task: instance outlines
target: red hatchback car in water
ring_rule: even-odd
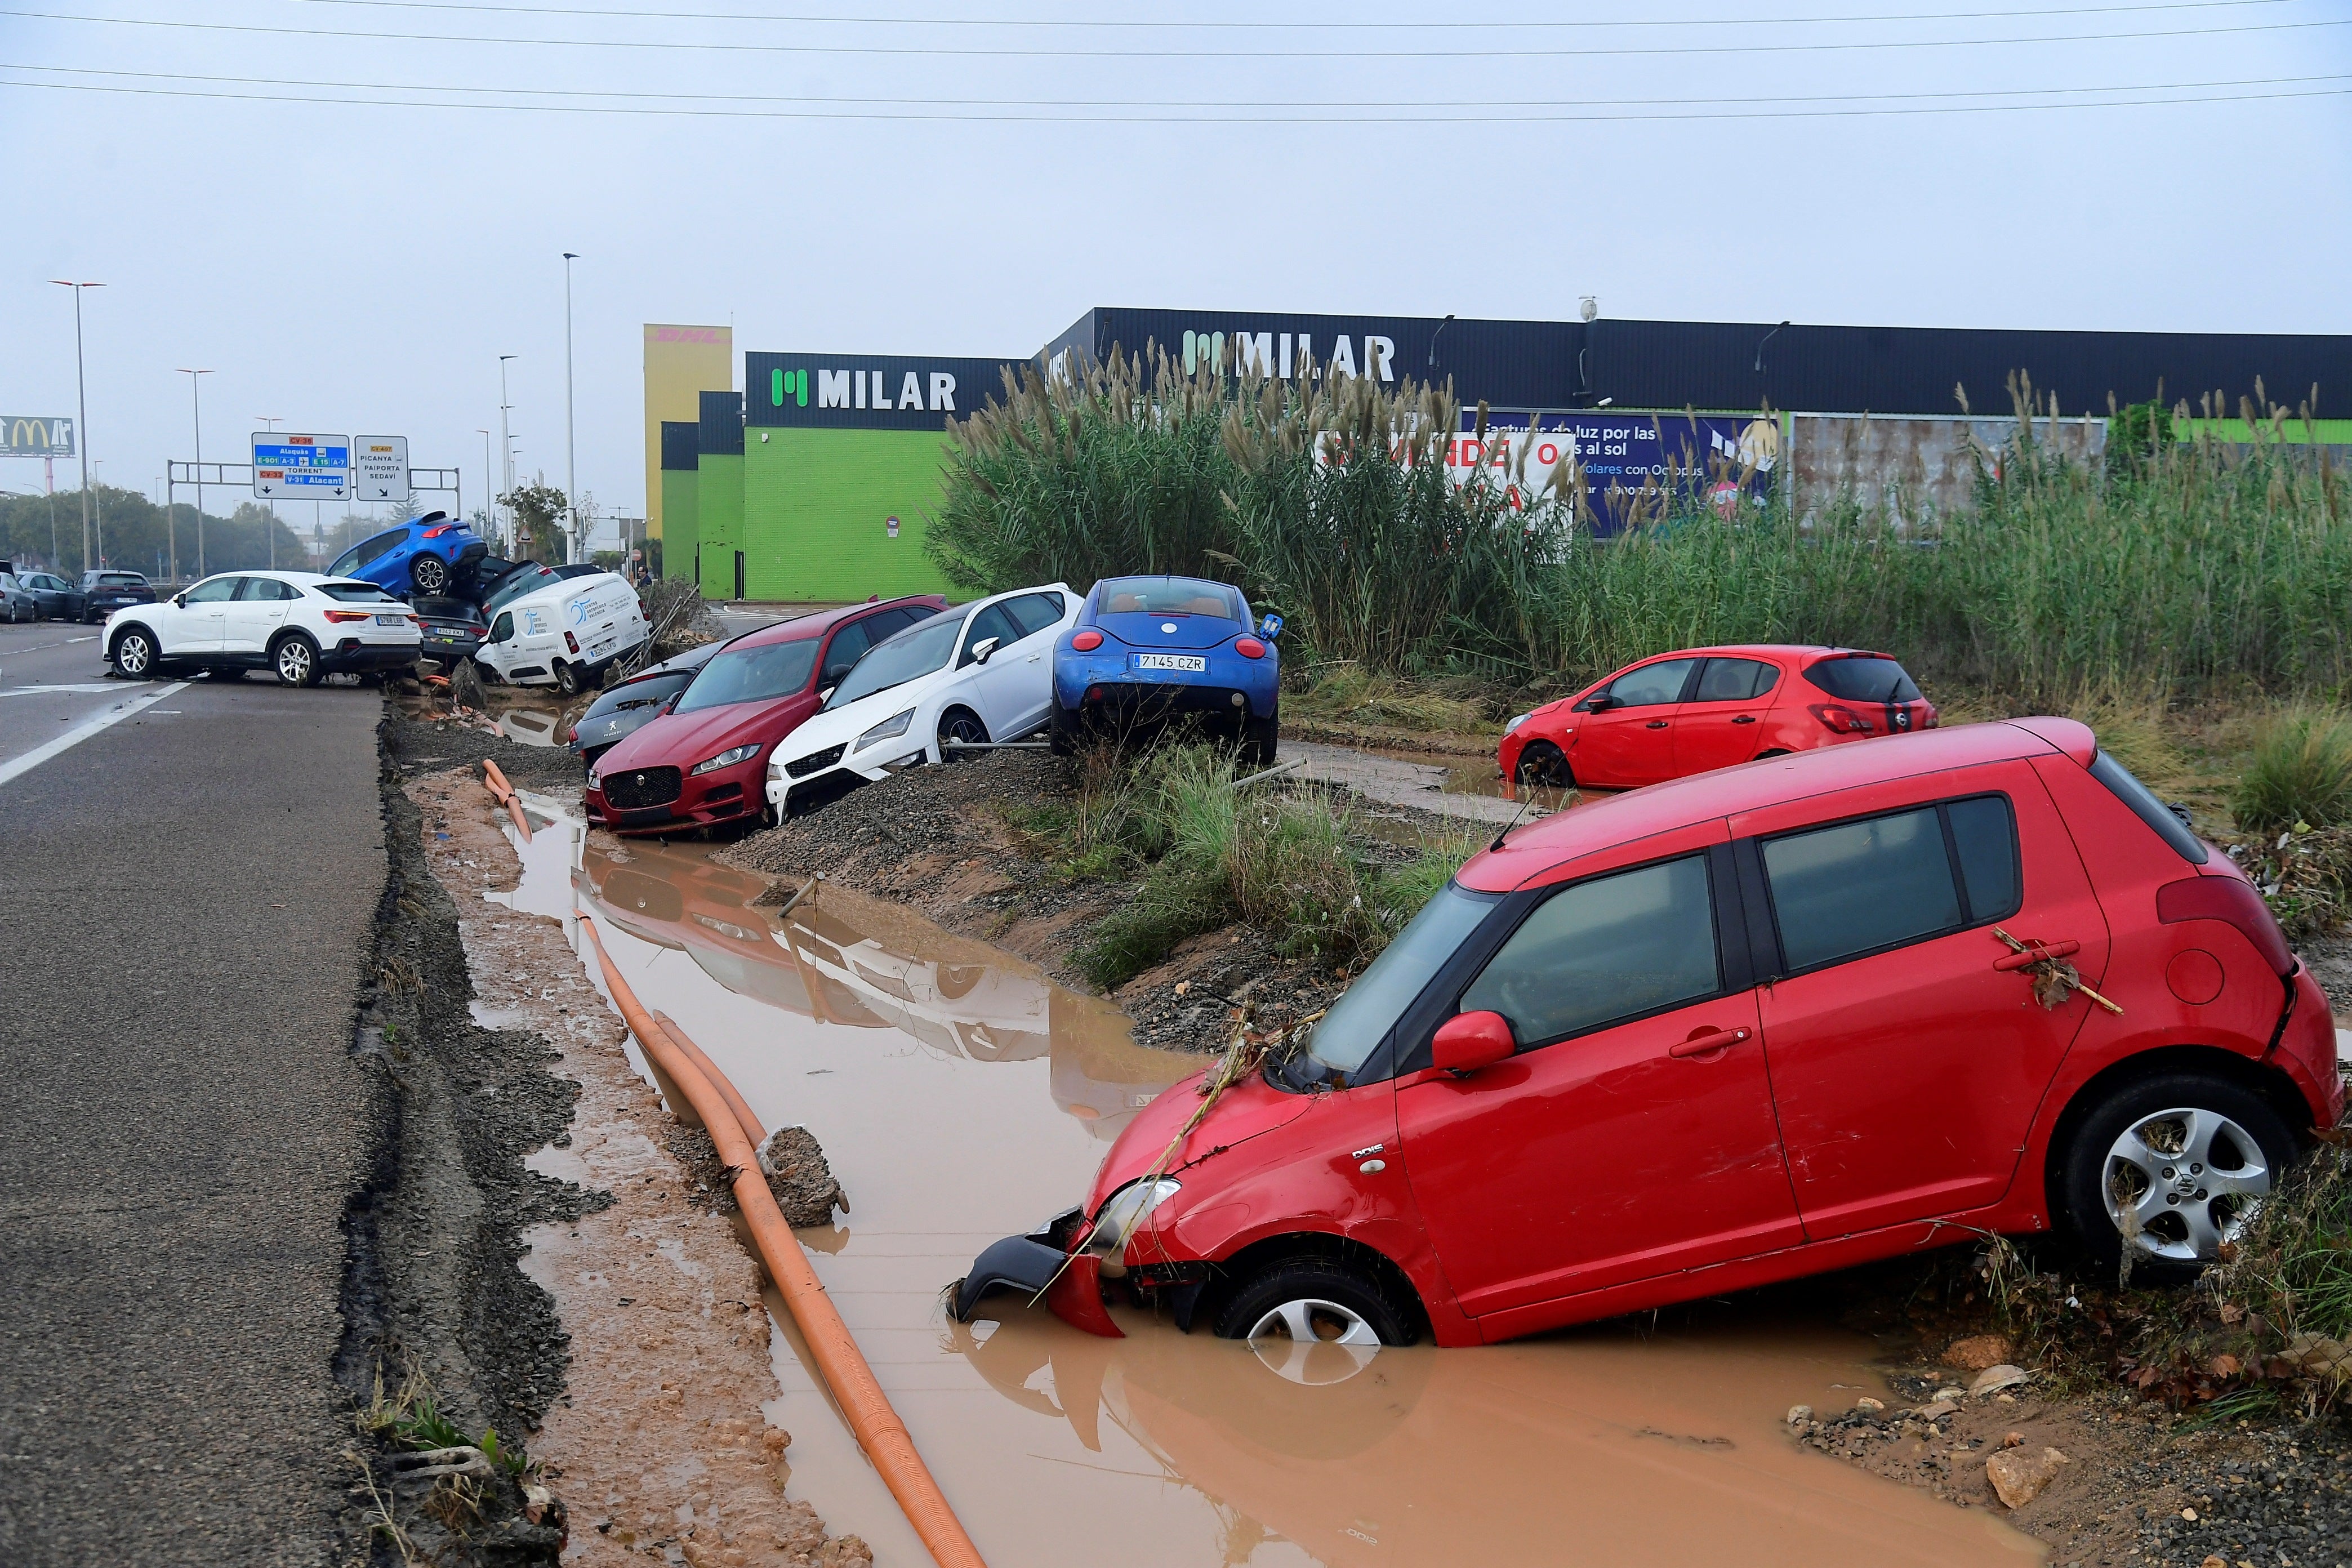
[[[1159,1096],[1113,1144],[1082,1207],[983,1253],[955,1295],[963,1316],[996,1284],[1043,1291],[1064,1318],[1113,1334],[1105,1294],[1166,1308],[1178,1326],[1369,1347],[1432,1333],[1441,1345],[1477,1343],[1949,1244],[1971,1232],[2063,1230],[2111,1269],[2131,1244],[2143,1276],[2189,1271],[2214,1257],[2316,1128],[2334,1127],[2344,1109],[2329,1005],[2252,885],[2071,720],[2026,718],[1803,752],[1628,793],[1542,820],[1469,861],[1339,1000],[1302,1044],[1205,1101],[1197,1078]]]
[[[1866,738],[1933,728],[1938,716],[1898,662],[1885,653],[1811,646],[1745,645],[1677,650],[1633,664],[1577,693],[1511,720],[1497,752],[1504,778],[1541,784],[1634,787],[1766,757]]]
[[[583,797],[589,823],[627,835],[675,833],[763,814],[765,769],[774,745],[807,720],[870,646],[948,607],[945,598],[932,594],[857,605],[791,619],[738,637],[709,660],[662,713],[617,742],[592,763]]]

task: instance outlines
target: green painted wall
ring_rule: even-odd
[[[922,551],[926,522],[941,496],[946,437],[938,431],[755,427],[746,431],[741,501],[750,597],[792,602],[840,602],[947,590],[945,582]],[[899,519],[898,537],[889,538],[887,519]]]
[[[668,579],[693,581],[696,569],[696,552],[699,546],[698,510],[699,475],[698,470],[665,469],[659,472],[663,515],[664,575]]]
[[[743,549],[744,458],[740,455],[705,452],[699,456],[697,517],[701,559],[701,584],[706,599],[730,599],[734,594],[734,552]]]
[[[2318,419],[2307,426],[2299,419],[2289,417],[2276,439],[2287,445],[2320,444],[2337,445],[2352,443],[2352,419]],[[2172,428],[2176,440],[2190,439],[2200,432],[2210,431],[2214,439],[2224,443],[2251,444],[2255,437],[2245,421],[2239,419],[2174,419]],[[2266,426],[2261,438],[2266,444],[2273,439]]]

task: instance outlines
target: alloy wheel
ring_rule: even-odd
[[[427,595],[439,595],[448,584],[448,568],[439,558],[430,555],[418,555],[412,563],[412,578],[418,592]]]
[[[314,663],[314,656],[308,643],[298,637],[287,639],[279,647],[277,658],[277,671],[283,684],[298,686],[308,684]]]
[[[2108,1215],[2126,1243],[2153,1257],[2181,1262],[2210,1261],[2252,1222],[2273,1179],[2260,1142],[2234,1120],[2205,1108],[2173,1108],[2147,1116],[2124,1131],[2108,1150],[2104,1167],[2103,1193]]]
[[[1311,1386],[1343,1383],[1364,1369],[1381,1347],[1380,1337],[1365,1319],[1346,1306],[1323,1299],[1307,1298],[1276,1303],[1261,1317],[1245,1338],[1256,1359],[1287,1381]]]
[[[115,662],[121,673],[134,679],[147,675],[152,659],[152,647],[143,635],[131,632],[122,637],[117,646]]]
[[[986,731],[976,718],[967,713],[960,712],[952,715],[941,723],[939,735],[943,761],[955,761],[961,754],[950,749],[949,742],[984,743],[987,739]]]

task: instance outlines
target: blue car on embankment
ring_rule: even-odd
[[[1174,724],[1189,724],[1240,744],[1244,763],[1262,767],[1272,763],[1277,749],[1279,662],[1274,641],[1282,625],[1276,616],[1256,626],[1244,595],[1228,584],[1179,576],[1129,576],[1100,580],[1088,594],[1073,625],[1057,638],[1053,653],[1054,748],[1066,755],[1091,738],[1121,742],[1149,738]]]

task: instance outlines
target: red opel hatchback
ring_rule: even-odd
[[[764,768],[775,744],[810,717],[870,645],[948,607],[946,599],[934,594],[858,605],[790,619],[737,637],[712,658],[660,715],[619,742],[593,763],[584,793],[589,823],[632,835],[672,833],[734,820],[764,811]]]
[[[1969,726],[1796,754],[1640,790],[1547,818],[1468,862],[1343,995],[1299,1047],[1203,1104],[1201,1079],[1175,1085],[1138,1115],[1108,1153],[1083,1206],[985,1251],[955,1293],[963,1317],[997,1284],[1044,1291],[1059,1315],[1111,1334],[1105,1294],[1167,1308],[1178,1327],[1370,1347],[1432,1333],[1441,1345],[1479,1343],[1951,1243],[1969,1230],[2028,1233],[2058,1226],[2110,1268],[2131,1245],[2147,1275],[2186,1272],[2214,1258],[2311,1135],[2344,1110],[2328,1003],[2250,883],[2071,721],[2042,718]]]
[[[1541,784],[1634,787],[1769,756],[1936,726],[1938,715],[1898,662],[1884,653],[1811,646],[1741,645],[1680,650],[1635,663],[1579,692],[1510,721],[1497,752],[1504,778]]]

